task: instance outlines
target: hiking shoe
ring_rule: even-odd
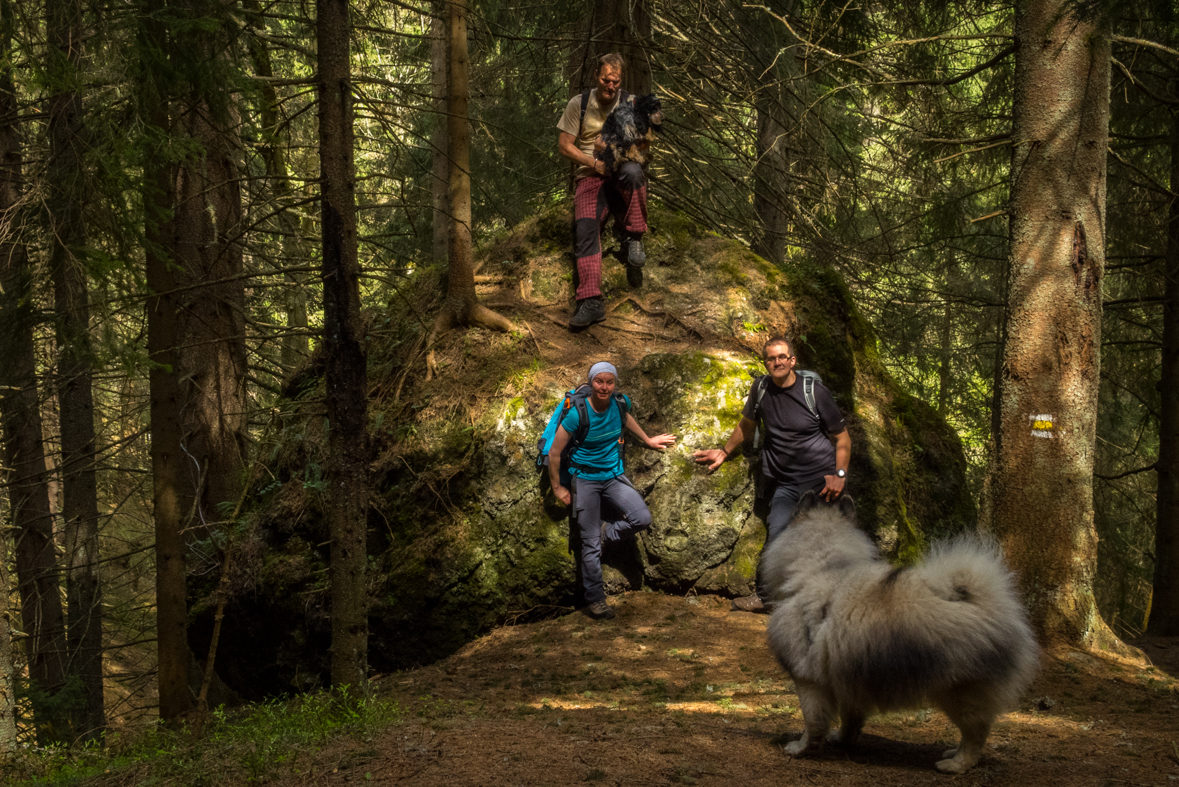
[[[625,263],[629,267],[641,268],[646,263],[646,257],[641,240],[636,238],[623,241],[623,258]]]
[[[761,600],[756,593],[747,596],[732,600],[731,610],[758,613],[769,613],[770,607]]]
[[[643,268],[635,265],[628,264],[625,266],[628,285],[632,288],[640,288],[643,283]]]
[[[616,613],[605,600],[600,600],[592,603],[584,609],[585,614],[591,618],[597,620],[609,620],[614,618]]]
[[[604,321],[606,317],[604,303],[600,297],[590,297],[578,301],[576,310],[569,320],[570,327],[586,327],[594,323]]]

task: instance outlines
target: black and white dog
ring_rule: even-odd
[[[661,102],[654,93],[636,97],[632,96],[626,101],[621,101],[608,117],[601,131],[601,139],[605,144],[605,148],[598,155],[609,171],[613,171],[621,161],[633,161],[646,167],[654,156],[650,144],[661,130],[662,119]]]

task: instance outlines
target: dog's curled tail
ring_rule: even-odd
[[[1034,675],[1039,660],[1039,649],[1025,609],[1018,596],[1014,574],[1006,567],[999,544],[991,537],[971,534],[936,543],[916,571],[934,596],[946,603],[943,614],[959,622],[958,635],[974,642],[964,651],[985,662],[969,665],[969,669],[990,673],[1007,673],[1001,682],[1011,693],[1003,704],[1012,706]]]

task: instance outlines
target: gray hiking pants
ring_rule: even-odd
[[[813,490],[818,494],[826,485],[825,479],[820,479],[810,485],[777,483],[772,495],[769,513],[766,519],[767,535],[761,554],[763,555],[774,539],[786,529],[794,515],[798,502],[806,491]],[[756,581],[757,594],[763,602],[770,599],[770,588],[765,587],[759,559]]]
[[[619,519],[605,522],[604,536],[607,543],[614,543],[633,536],[649,527],[652,520],[650,512],[642,497],[624,475],[599,481],[574,478],[573,496],[574,512],[580,536],[580,566],[582,601],[587,604],[606,599],[601,564],[603,542],[603,509]]]

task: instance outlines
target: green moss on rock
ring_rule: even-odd
[[[610,586],[742,595],[751,592],[765,529],[755,510],[750,462],[739,454],[710,474],[692,460],[693,449],[722,445],[738,422],[752,381],[764,371],[757,351],[769,332],[790,331],[803,367],[819,371],[847,418],[854,444],[848,491],[855,497],[860,521],[899,561],[913,558],[932,538],[973,525],[975,507],[966,492],[965,463],[957,437],[933,409],[903,392],[879,362],[874,332],[857,310],[846,286],[833,270],[816,265],[775,268],[739,243],[703,234],[690,219],[655,207],[651,210],[649,260],[643,298],[659,299],[660,308],[690,322],[695,347],[657,350],[617,365],[640,424],[678,435],[676,448],[662,453],[627,445],[627,468],[653,513],[653,525],[630,551],[607,557]],[[537,440],[563,388],[543,389],[535,382],[555,367],[532,352],[533,340],[524,333],[495,340],[495,380],[460,412],[432,406],[427,394],[409,404],[389,402],[418,345],[409,326],[421,323],[411,308],[391,302],[405,313],[386,319],[397,346],[377,347],[369,356],[386,379],[374,408],[381,413],[370,520],[371,662],[379,670],[413,666],[444,656],[510,615],[572,604],[574,561],[568,549],[569,513],[546,493],[534,462]],[[268,616],[277,641],[254,640],[255,662],[290,682],[292,664],[318,670],[327,631],[323,496],[307,484],[324,461],[323,414],[310,406],[281,425],[284,438],[268,471],[286,485],[260,496],[250,548],[266,559],[245,560],[232,602],[242,624]],[[572,297],[564,251],[569,241],[570,205],[562,202],[487,245],[485,258],[517,274],[539,301]],[[487,364],[491,341],[485,332],[456,340],[452,363]],[[247,675],[247,657],[233,668]],[[312,378],[300,391],[319,388]]]

